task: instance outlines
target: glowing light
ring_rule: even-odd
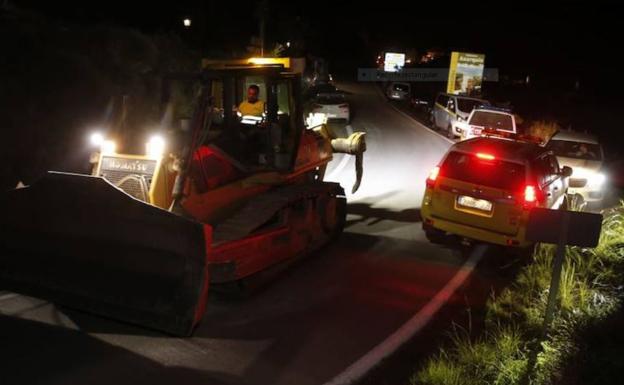
[[[188,28],[190,27],[192,22],[191,23],[191,19],[187,18],[186,17],[183,21],[184,26]]]
[[[526,203],[532,203],[536,202],[537,198],[535,187],[531,185],[527,185],[525,188],[524,195],[524,199]]]
[[[165,148],[165,140],[160,136],[156,135],[151,137],[149,141],[146,144],[146,152],[148,157],[158,158],[162,156],[164,152]]]
[[[290,58],[286,57],[282,58],[257,57],[256,57],[252,57],[247,60],[248,64],[261,65],[282,65],[286,68],[290,68]]]
[[[602,186],[606,180],[606,176],[604,174],[600,173],[596,173],[594,174],[589,176],[588,180],[588,184],[591,186],[598,187]]]
[[[485,153],[478,153],[476,154],[477,158],[487,160],[493,160],[496,158],[493,155]]]
[[[439,166],[435,166],[430,172],[426,182],[427,187],[433,187],[434,184],[438,176],[440,171],[440,167]]]
[[[114,154],[116,151],[116,144],[114,141],[110,140],[104,140],[101,144],[101,150],[102,154]]]
[[[90,137],[90,141],[93,146],[101,146],[104,141],[104,139],[103,135],[99,132],[94,132]]]

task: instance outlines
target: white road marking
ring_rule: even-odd
[[[410,319],[392,334],[379,344],[339,374],[329,381],[324,385],[342,385],[351,384],[359,380],[384,359],[389,356],[426,326],[452,295],[465,281],[470,275],[479,261],[483,256],[487,248],[486,245],[480,244],[475,247],[467,261],[461,266],[459,270],[435,296]]]
[[[332,170],[330,174],[325,176],[326,181],[327,180],[334,180],[334,179],[346,166],[350,159],[350,157],[345,154],[342,154],[342,158],[339,163],[334,170]],[[349,136],[353,134],[353,130],[351,126],[352,125],[346,125],[346,129]]]
[[[393,109],[409,119],[413,121],[427,130],[431,133],[453,144],[457,143],[456,142],[446,137],[439,134],[439,133],[432,129],[421,123],[413,117],[403,111],[391,103],[386,103]],[[378,93],[381,98],[385,101],[385,97],[381,91],[378,87],[374,86]]]

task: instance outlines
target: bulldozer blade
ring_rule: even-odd
[[[208,290],[207,248],[211,239],[211,227],[195,222],[135,199],[101,178],[83,175],[49,172],[32,186],[13,190],[0,197],[0,288],[40,298],[72,308],[177,335],[190,335],[203,314]]]

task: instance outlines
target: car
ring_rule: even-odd
[[[313,99],[312,108],[312,113],[321,113],[325,114],[328,120],[343,120],[348,124],[350,121],[350,106],[344,93],[336,92],[330,93],[320,93]]]
[[[605,192],[605,185],[607,177],[604,172],[604,154],[603,149],[595,136],[583,133],[571,131],[559,131],[549,140],[546,146],[555,153],[560,164],[573,168],[573,173],[570,179],[570,186],[569,193],[575,197],[575,205],[581,208],[587,208],[591,209],[600,207],[604,198]]]
[[[472,110],[466,121],[459,121],[455,123],[454,131],[459,132],[461,140],[465,140],[483,135],[487,132],[498,132],[510,134],[517,134],[517,129],[516,120],[514,115],[509,109],[490,106],[480,106]]]
[[[480,106],[489,105],[487,100],[464,96],[445,93],[441,93],[437,95],[430,118],[432,125],[434,129],[444,130],[449,138],[454,138],[461,135],[461,132],[457,131],[456,124],[459,121],[466,121],[473,109]]]
[[[479,137],[453,144],[441,161],[428,175],[421,211],[424,234],[431,242],[442,243],[447,239],[447,235],[455,235],[462,239],[520,248],[531,246],[532,242],[526,239],[526,227],[530,210],[535,207],[556,209],[568,207],[567,189],[569,177],[572,171],[569,167],[560,168],[556,156],[549,150],[533,142],[505,138]]]
[[[391,82],[386,89],[386,95],[389,99],[393,100],[402,101],[406,101],[410,99],[411,91],[411,87],[409,83],[401,82]]]

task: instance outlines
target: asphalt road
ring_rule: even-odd
[[[0,384],[131,384],[144,383],[223,384],[321,384],[331,379],[385,339],[428,303],[454,275],[466,259],[458,252],[427,243],[421,230],[419,211],[426,176],[450,145],[448,141],[391,107],[379,94],[373,85],[349,84],[342,87],[350,92],[354,115],[350,129],[367,132],[368,150],[365,155],[363,185],[355,195],[349,195],[349,213],[346,231],[340,239],[279,275],[269,286],[244,300],[228,301],[212,299],[202,324],[191,339],[175,338],[66,309],[32,298],[0,292]],[[337,156],[328,169],[328,176],[350,190],[355,176],[353,161]]]

